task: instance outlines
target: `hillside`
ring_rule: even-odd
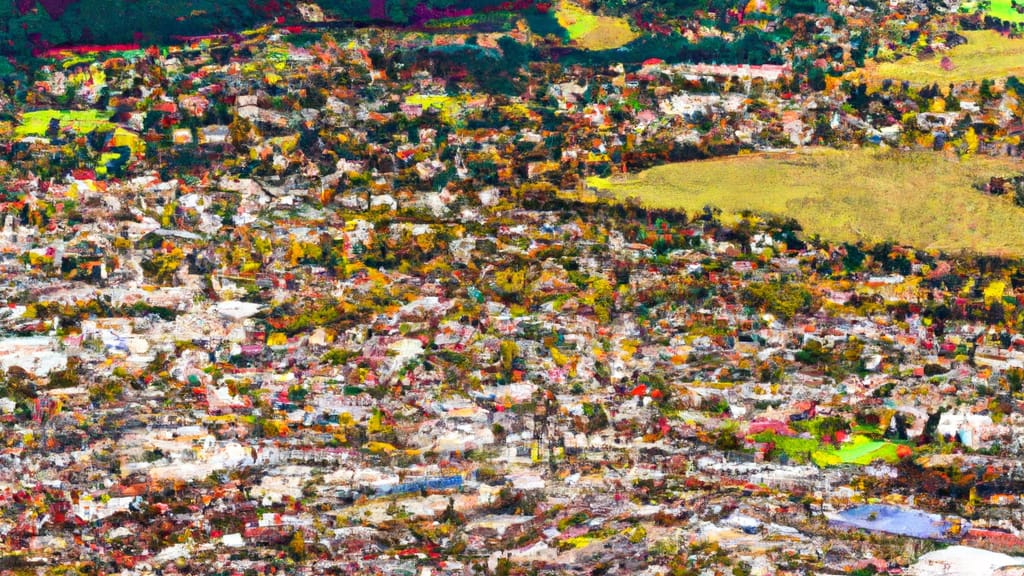
[[[235,32],[276,19],[285,22],[300,22],[302,18],[296,4],[292,2],[232,0],[0,0],[0,52],[12,55],[24,55],[50,47],[79,44],[164,43],[176,37]],[[422,3],[417,0],[324,0],[317,3],[328,18],[351,24],[368,23],[403,25],[413,23],[434,11],[454,10],[471,11],[486,11],[498,9],[503,3],[496,0],[434,0]],[[533,2],[525,2],[532,9]]]
[[[591,178],[589,184],[613,192],[618,199],[635,197],[650,207],[699,210],[708,204],[733,213],[745,210],[791,216],[801,223],[806,233],[837,241],[894,241],[920,247],[952,251],[969,250],[987,254],[1024,255],[1024,209],[1013,206],[1009,200],[987,195],[972,187],[993,177],[1017,173],[1020,165],[1012,160],[980,157],[958,160],[930,153],[900,153],[864,150],[811,149],[793,153],[748,155],[656,167],[620,182]]]
[[[302,24],[307,21],[299,7],[305,4],[270,0],[0,0],[0,55],[24,58],[53,48],[79,45],[164,44],[185,37],[238,32],[274,21],[284,24]],[[644,24],[646,30],[656,30],[661,38],[654,51],[657,55],[678,45],[681,39],[669,33],[701,5],[655,0],[634,6],[612,1],[591,2],[587,9],[570,2],[529,0],[324,0],[313,4],[320,8],[325,19],[340,27],[371,25],[419,29],[435,29],[430,23],[441,23],[443,28],[462,21],[479,19],[487,29],[487,19],[510,21],[521,17],[526,19],[534,33],[544,36],[553,34],[583,50],[611,51],[633,41],[641,41],[649,35],[636,37],[645,12],[658,14],[668,23],[668,27]],[[699,54],[687,53],[687,59],[699,59],[719,52],[730,60],[737,58],[722,41]],[[742,9],[743,0],[715,0],[720,11]],[[766,54],[749,55],[747,46],[738,54],[743,61],[764,61]],[[803,7],[798,0],[784,2],[784,13]],[[728,29],[738,23],[721,21],[716,24]]]
[[[875,85],[886,79],[910,82],[917,85],[937,83],[963,82],[1024,75],[1024,40],[1007,38],[991,30],[962,31],[967,42],[939,55],[924,59],[908,56],[894,62],[868,62],[865,70],[867,78]],[[949,67],[943,69],[943,56],[948,57]]]

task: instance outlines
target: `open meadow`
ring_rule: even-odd
[[[666,165],[620,179],[588,178],[588,185],[623,200],[632,197],[654,208],[677,208],[695,212],[710,204],[731,215],[745,210],[795,218],[803,227],[806,234],[837,241],[894,241],[923,248],[1024,256],[1024,209],[1015,206],[1009,198],[991,196],[972,187],[994,176],[1007,176],[1020,173],[1020,164],[1013,160],[984,157],[959,158],[929,153],[915,153],[873,149],[839,150],[813,148],[785,153],[747,155]]]
[[[618,48],[635,39],[638,35],[631,29],[626,19],[607,16],[596,15],[568,1],[562,1],[556,12],[558,23],[567,31],[569,38],[578,47],[589,50],[605,50]]]
[[[985,15],[991,16],[1006,21],[1014,23],[1024,22],[1024,13],[1018,12],[1013,5],[1013,0],[990,0],[987,7],[983,10]],[[971,12],[977,10],[978,2],[964,2],[960,7],[960,12]]]
[[[919,85],[938,83],[943,88],[951,82],[980,81],[984,79],[994,79],[1012,76],[1024,76],[1024,39],[1009,39],[992,30],[962,31],[968,42],[924,60],[909,56],[894,62],[881,62],[867,61],[864,70],[865,76],[871,83],[878,83],[886,79],[909,82]],[[946,70],[941,67],[942,56],[949,56],[953,66],[951,70]]]

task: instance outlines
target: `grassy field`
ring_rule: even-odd
[[[456,116],[461,112],[463,103],[458,98],[444,95],[417,94],[413,94],[406,97],[405,103],[411,105],[420,105],[424,111],[434,109],[438,111],[442,120],[446,122],[453,122]]]
[[[93,110],[78,111],[74,110],[69,111],[61,110],[42,110],[24,113],[15,131],[16,137],[35,136],[41,136],[45,135],[52,120],[57,120],[62,130],[69,127],[80,133],[87,133],[97,129],[110,129],[115,126],[109,122],[110,113]]]
[[[757,442],[769,442],[773,444],[776,451],[784,453],[794,462],[806,462],[809,455],[811,461],[819,467],[836,466],[846,464],[867,465],[877,460],[883,460],[887,462],[896,462],[899,458],[897,453],[898,445],[889,442],[872,440],[864,436],[854,436],[850,441],[837,448],[830,445],[823,445],[813,438],[790,437],[766,433],[755,436]]]
[[[991,0],[989,8],[984,11],[986,15],[989,15],[999,19],[1015,23],[1024,22],[1024,15],[1014,10],[1012,6],[1011,0]],[[963,12],[972,12],[976,10],[976,2],[964,2],[959,9]]]
[[[969,42],[954,48],[947,53],[953,65],[953,70],[947,71],[941,68],[942,54],[929,59],[921,60],[914,57],[905,57],[895,62],[867,62],[864,71],[868,80],[876,83],[886,79],[901,81],[905,80],[918,85],[937,83],[944,88],[949,82],[977,81],[1014,76],[1024,76],[1024,39],[1008,39],[991,30],[962,31]]]
[[[872,441],[864,437],[855,437],[853,441],[844,445],[839,449],[829,449],[816,451],[812,455],[812,461],[820,467],[833,466],[845,464],[867,465],[877,460],[881,460],[892,463],[898,461],[897,450],[897,445],[888,442]]]
[[[1013,205],[1010,199],[990,196],[971,187],[993,176],[1018,174],[1022,170],[1018,161],[985,157],[959,159],[926,152],[914,153],[870,149],[845,151],[813,148],[787,153],[739,156],[661,166],[618,181],[590,177],[588,184],[622,199],[637,197],[643,204],[660,208],[679,208],[695,212],[710,204],[730,215],[743,210],[789,216],[801,223],[806,234],[819,234],[826,239],[837,241],[894,241],[923,248],[1024,257],[1024,210]]]
[[[618,48],[635,39],[637,35],[630,27],[627,21],[621,18],[595,15],[580,7],[567,1],[562,1],[556,12],[556,17],[559,24],[567,30],[569,39],[581,48],[589,50],[605,50]]]

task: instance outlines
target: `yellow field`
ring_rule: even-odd
[[[1008,198],[993,197],[972,188],[972,183],[985,182],[992,176],[1019,174],[1020,164],[1006,159],[983,157],[959,159],[926,152],[914,153],[870,149],[845,151],[813,148],[789,153],[741,156],[660,166],[620,181],[592,178],[587,181],[592,187],[612,193],[618,200],[636,196],[645,205],[660,208],[681,208],[693,212],[711,204],[731,215],[743,210],[792,217],[801,223],[807,235],[820,234],[822,238],[837,241],[894,241],[922,248],[1024,257],[1024,209],[1014,206]]]
[[[567,30],[570,40],[575,43],[578,47],[589,50],[605,50],[618,48],[635,39],[637,35],[630,27],[627,21],[621,18],[596,15],[568,1],[563,1],[559,6],[555,14],[559,24]]]
[[[23,113],[21,122],[14,132],[17,137],[34,136],[43,136],[47,132],[51,121],[57,120],[61,129],[70,128],[81,134],[88,133],[98,129],[106,130],[115,126],[109,121],[110,113],[93,110],[40,110]]]
[[[896,62],[866,62],[864,72],[868,80],[876,83],[886,79],[909,82],[920,85],[937,83],[944,89],[949,82],[980,81],[987,78],[991,79],[1024,75],[1024,39],[1008,39],[991,30],[960,32],[968,39],[968,43],[954,48],[947,53],[953,64],[953,70],[945,71],[940,66],[943,54],[938,54],[929,60],[919,60],[914,57],[906,57]]]
[[[446,122],[453,122],[462,109],[462,103],[459,98],[443,95],[419,94],[413,94],[406,97],[405,103],[411,105],[419,105],[424,110],[434,109],[439,111],[441,119]]]

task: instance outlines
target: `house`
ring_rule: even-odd
[[[58,370],[63,370],[67,365],[67,354],[60,350],[56,339],[49,336],[31,336],[29,337],[18,337],[0,338],[0,365],[5,371],[9,371],[14,367],[20,367],[31,374],[42,376]]]
[[[992,417],[986,414],[971,414],[962,410],[957,412],[944,412],[941,416],[936,431],[945,436],[953,436],[965,445],[971,448],[978,448],[984,444],[983,438],[993,426]]]
[[[213,146],[226,144],[230,142],[230,130],[228,126],[222,125],[212,125],[203,127],[199,132],[199,143],[203,145],[208,145]]]
[[[185,128],[178,128],[172,131],[172,140],[173,144],[180,146],[191,144],[193,140],[192,130]]]

